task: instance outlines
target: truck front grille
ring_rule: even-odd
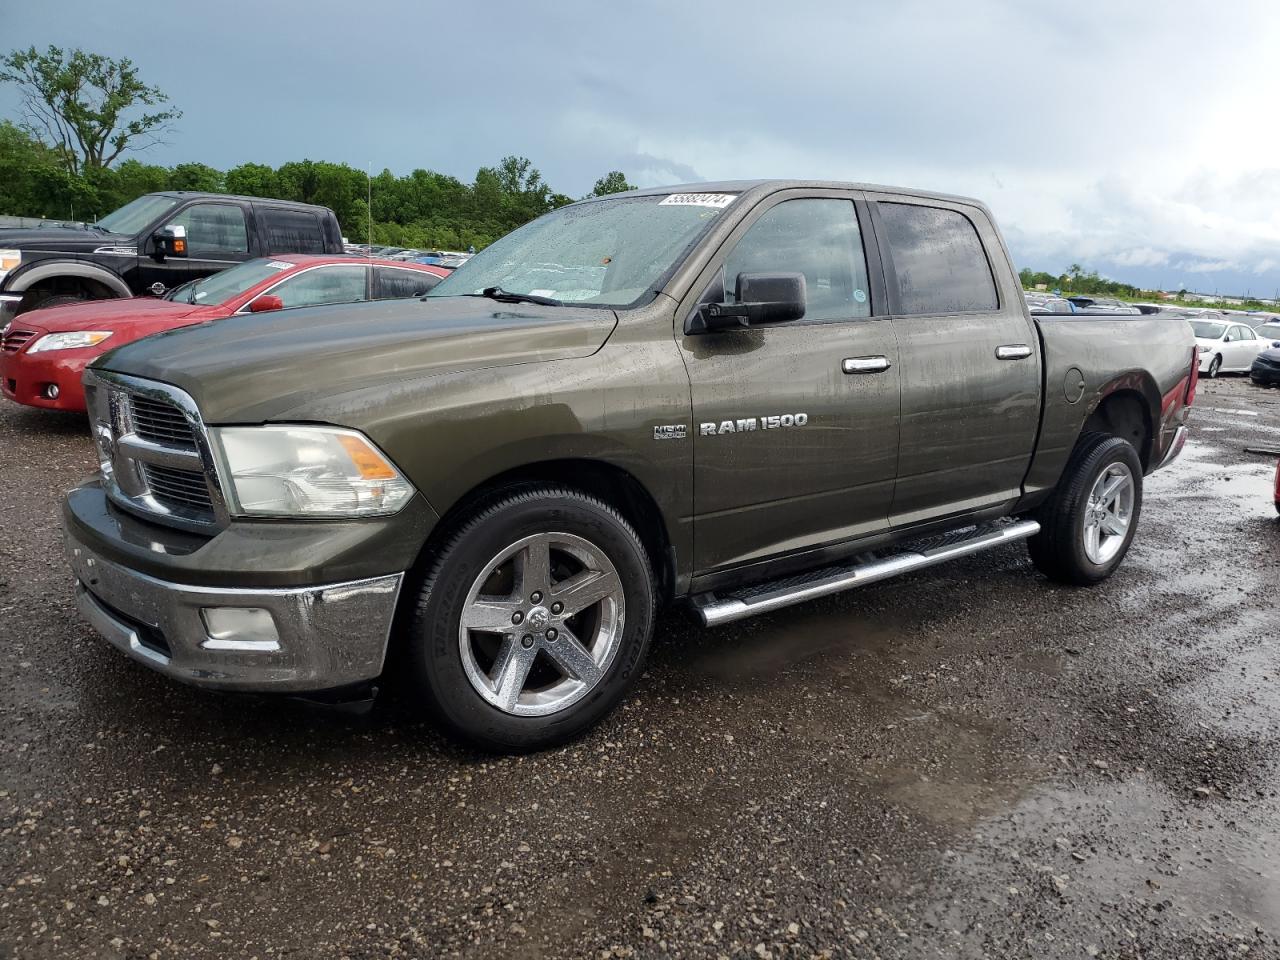
[[[175,508],[195,512],[206,516],[213,521],[213,505],[204,473],[171,468],[147,463],[143,463],[142,470],[152,496],[162,504],[171,509]]]
[[[19,329],[10,329],[0,341],[0,350],[9,353],[14,353],[21,349],[25,344],[35,336],[35,331]]]
[[[85,376],[86,398],[98,447],[104,489],[114,504],[150,520],[198,533],[216,533],[228,520],[204,424],[192,398],[182,391],[163,383],[92,369]]]
[[[197,448],[190,423],[182,411],[169,402],[141,396],[135,394],[128,397],[134,432],[144,439],[163,444],[169,444],[193,450]]]

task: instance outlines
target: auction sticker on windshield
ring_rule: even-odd
[[[661,201],[659,205],[689,205],[722,208],[726,207],[736,199],[737,194],[695,193],[670,194]]]

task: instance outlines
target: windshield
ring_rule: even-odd
[[[472,295],[497,286],[508,293],[538,296],[566,302],[625,307],[652,298],[662,280],[698,238],[735,198],[734,194],[670,194],[609,199],[573,205],[553,211],[503,237],[470,259],[430,291],[429,297]]]
[[[290,262],[268,259],[256,259],[222,271],[190,284],[185,284],[168,294],[169,299],[207,306],[224,304],[270,276],[279,275],[295,266]]]
[[[125,235],[135,235],[178,203],[177,199],[171,197],[156,195],[145,195],[134,200],[98,221],[96,225],[109,232]]]
[[[1256,333],[1260,338],[1273,340],[1280,339],[1280,323],[1268,323],[1257,328]]]
[[[1190,321],[1194,335],[1199,338],[1215,340],[1221,338],[1225,330],[1225,324],[1202,321]]]

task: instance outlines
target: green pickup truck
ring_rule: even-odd
[[[613,710],[641,672],[659,606],[677,602],[710,627],[1023,539],[1036,567],[1060,583],[1095,584],[1116,570],[1137,531],[1144,477],[1179,454],[1196,385],[1195,343],[1185,321],[1158,317],[1029,316],[1010,258],[986,207],[959,197],[836,182],[766,181],[643,189],[559,208],[494,243],[419,300],[306,308],[267,326],[236,317],[139,340],[102,357],[85,376],[101,474],[68,494],[63,512],[67,549],[82,615],[118,649],[175,679],[212,688],[366,700],[376,680],[396,680],[454,733],[492,750],[532,750],[572,738]]]

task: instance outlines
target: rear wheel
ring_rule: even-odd
[[[572,490],[538,486],[506,496],[463,524],[441,548],[422,583],[407,639],[406,678],[427,707],[450,731],[483,748],[504,751],[538,750],[574,738],[612,711],[641,670],[651,636],[656,591],[648,558],[638,536],[622,516],[605,503]]]
[[[1142,489],[1142,469],[1138,454],[1129,442],[1109,434],[1087,434],[1076,447],[1055,493],[1037,512],[1042,531],[1028,541],[1031,558],[1040,571],[1055,581],[1081,585],[1097,583],[1111,575],[1123,559],[1136,532],[1141,509]]]

